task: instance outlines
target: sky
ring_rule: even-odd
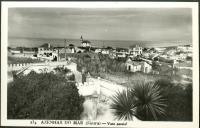
[[[59,38],[76,39],[80,39],[81,35],[82,35],[84,39],[107,40],[131,40],[154,41],[167,41],[188,40],[192,40],[192,15],[191,9],[185,8],[100,8],[96,9],[92,8],[9,8],[8,15],[8,33],[9,37],[22,37],[45,38]]]

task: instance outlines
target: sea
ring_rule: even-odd
[[[183,45],[188,45],[192,44],[192,41],[139,41],[131,40],[133,41],[127,40],[88,40],[90,41],[92,46],[95,47],[107,47],[109,46],[115,48],[127,48],[134,45],[140,45],[140,46],[149,48],[156,47],[165,47]],[[67,45],[72,44],[76,46],[81,46],[81,40],[79,39],[74,39],[48,38],[39,38],[21,37],[8,37],[8,46],[13,48],[16,47],[38,47],[46,43],[50,43],[52,46],[57,47],[63,47],[66,45],[65,43],[65,39],[66,41]]]

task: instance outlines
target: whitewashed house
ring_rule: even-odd
[[[107,54],[107,56],[110,52],[110,50],[108,49],[102,49],[101,52],[103,54]]]
[[[143,52],[142,55],[143,57],[148,58],[150,57],[150,53],[146,52]]]
[[[95,53],[101,53],[101,49],[100,48],[96,48],[98,49],[95,49]]]
[[[20,54],[22,52],[20,50],[12,49],[11,49],[8,51],[12,54]]]
[[[184,46],[179,46],[177,47],[177,51],[190,52],[192,52],[193,48],[192,50],[192,45],[182,45]]]
[[[157,53],[161,54],[165,52],[166,48],[158,47],[154,49],[158,52]]]
[[[55,48],[57,49],[59,53],[75,53],[75,48],[65,47],[67,48],[62,47],[64,48]]]
[[[126,62],[126,69],[131,72],[135,72],[140,71],[144,73],[150,73],[152,70],[152,65],[144,61],[139,61],[141,62],[135,61],[134,61],[129,58]]]
[[[44,44],[38,48],[37,55],[38,58],[40,58],[48,60],[56,60],[57,62],[58,58],[58,50],[54,49],[53,46],[52,46],[48,43],[49,44]]]

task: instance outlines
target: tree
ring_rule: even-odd
[[[146,82],[136,82],[138,83],[134,84],[132,88],[121,92],[118,92],[113,98],[113,102],[111,106],[111,108],[115,110],[114,114],[119,120],[123,119],[128,120],[132,120],[134,116],[141,120],[160,120],[158,119],[166,114],[165,108],[167,107],[164,99],[160,93],[160,90],[158,86],[152,82],[144,83]]]
[[[192,57],[188,56],[186,58],[187,61],[192,61]]]
[[[157,62],[156,64],[156,61],[153,61],[152,64],[152,69],[156,71],[160,71],[160,66]]]
[[[38,74],[34,72],[30,72],[27,76],[23,76],[16,78],[13,82],[9,84],[8,89],[8,119],[65,119],[69,120],[72,119],[77,120],[75,119],[80,119],[80,116],[83,111],[83,107],[82,105],[84,101],[83,97],[79,95],[78,90],[74,83],[68,82],[67,81],[64,77],[60,75],[56,75],[52,73],[44,73]]]
[[[74,44],[69,44],[69,47],[72,48],[74,47]]]
[[[149,48],[143,48],[143,52],[146,52],[148,49]]]
[[[107,49],[111,50],[114,49],[110,46],[107,46],[106,50]]]

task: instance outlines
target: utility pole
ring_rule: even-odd
[[[66,39],[64,40],[65,46],[65,62],[66,60],[66,49],[67,43]]]

